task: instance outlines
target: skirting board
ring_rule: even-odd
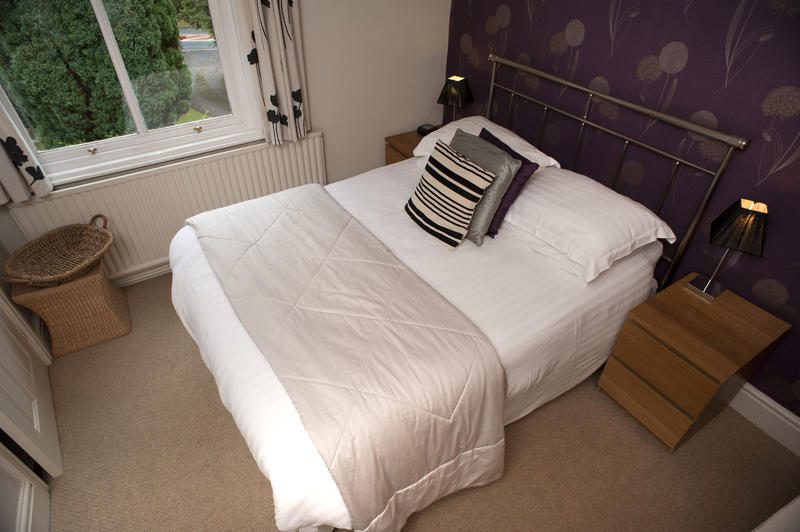
[[[784,446],[794,454],[800,457],[800,418],[748,383],[745,383],[739,392],[731,399],[729,406]]]
[[[796,532],[800,518],[800,495],[756,528],[753,532]]]
[[[122,287],[130,285],[163,275],[170,272],[169,258],[165,258],[151,263],[135,270],[124,272],[110,277],[111,281],[118,286]]]

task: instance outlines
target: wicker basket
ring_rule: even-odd
[[[88,224],[72,224],[51,231],[27,243],[12,254],[5,263],[4,270],[7,276],[1,279],[7,282],[25,284],[32,286],[53,286],[79,277],[96,265],[113,241],[113,234],[106,229],[107,221],[105,216],[98,214],[93,217]],[[102,219],[102,228],[95,226],[94,221]]]
[[[16,303],[32,310],[44,320],[50,333],[53,356],[60,356],[129,333],[131,329],[129,310],[124,292],[110,282],[104,273],[102,264],[98,262],[91,270],[80,278],[50,287],[34,287],[16,283],[12,288],[12,300]]]

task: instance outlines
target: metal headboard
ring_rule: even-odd
[[[658,286],[663,289],[670,281],[693,236],[696,231],[713,193],[735,149],[744,150],[750,141],[743,137],[724,133],[702,125],[608,95],[537,69],[490,53],[489,60],[492,64],[492,74],[486,116],[490,118],[495,90],[499,89],[510,94],[508,117],[510,121],[516,97],[543,107],[542,121],[536,144],[541,145],[549,110],[579,123],[578,137],[571,168],[575,167],[579,156],[585,128],[588,126],[624,141],[610,187],[616,188],[629,143],[673,161],[672,172],[662,193],[655,212],[659,214],[680,167],[685,166],[709,175],[713,176],[706,189],[705,194],[686,231],[678,240],[677,249],[671,257],[663,254],[662,258],[669,264]],[[588,118],[592,103],[596,97],[649,118],[675,127],[682,130],[698,134],[726,145],[728,150],[717,168],[707,168],[664,150],[595,122]],[[496,79],[496,72],[501,65],[559,84],[565,88],[575,89],[587,95],[582,117],[501,84]]]

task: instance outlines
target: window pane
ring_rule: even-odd
[[[55,2],[44,0],[19,0],[11,3],[4,2],[0,19],[0,83],[38,149],[47,149],[99,140],[136,132],[89,0],[72,0]]]
[[[192,74],[193,83],[192,87],[191,108],[207,116],[222,116],[231,114],[222,67],[213,30],[210,34],[203,30],[188,26],[181,20],[180,32],[182,48],[185,62]]]
[[[206,0],[104,0],[104,5],[147,127],[154,129],[231,113],[212,24]]]

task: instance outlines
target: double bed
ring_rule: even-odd
[[[280,530],[400,530],[409,514],[458,489],[489,483],[502,473],[502,428],[582,382],[606,361],[628,310],[651,296],[658,287],[653,271],[662,254],[664,230],[638,243],[587,279],[564,267],[564,257],[548,256],[524,220],[541,193],[528,184],[495,238],[487,238],[480,247],[466,241],[454,251],[432,238],[403,213],[403,205],[414,193],[427,157],[416,157],[323,187],[306,186],[196,216],[174,236],[169,256],[173,272],[173,304],[216,380],[222,401],[232,414],[260,469],[272,483],[276,522]],[[550,194],[568,196],[577,174],[541,163],[531,181],[551,184]],[[352,410],[374,403],[376,410],[358,418],[358,431],[348,428]],[[389,359],[373,358],[372,349],[389,352]],[[275,286],[295,286],[296,295],[287,295]],[[345,387],[349,402],[334,406]],[[431,427],[420,423],[425,417],[434,417]],[[335,384],[328,373],[342,372]],[[292,263],[298,252],[305,259]]]

